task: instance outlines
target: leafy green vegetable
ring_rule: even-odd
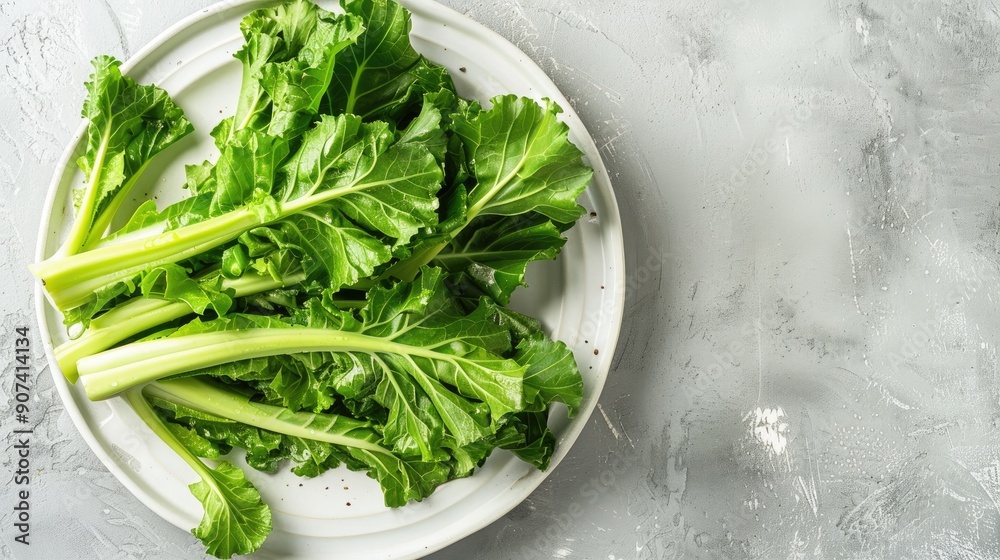
[[[516,247],[520,253],[513,258],[532,260],[554,256],[562,243],[558,226],[528,219],[483,221],[482,217],[536,214],[559,224],[570,224],[582,215],[583,209],[576,201],[590,180],[593,171],[581,163],[581,152],[568,140],[568,127],[557,119],[560,109],[551,101],[540,105],[529,99],[501,95],[491,100],[492,107],[485,111],[476,103],[462,103],[457,112],[451,115],[451,128],[464,147],[464,165],[469,171],[468,186],[461,185],[450,191],[442,206],[449,212],[439,227],[416,241],[412,253],[391,267],[386,274],[399,278],[412,278],[421,266],[432,262],[445,252],[459,256],[439,258],[451,265],[465,253],[466,269],[472,278],[478,278],[501,304],[508,301],[512,289],[523,282],[523,269],[515,261],[503,263],[500,255],[483,260],[480,248],[493,242],[494,236],[519,237],[512,245],[498,239],[498,248],[506,252]],[[476,235],[477,230],[484,228],[493,230]],[[527,232],[520,229],[531,224]],[[494,272],[493,278],[483,277]]]
[[[294,0],[250,12],[240,24],[246,44],[236,54],[243,71],[235,112],[211,130],[219,157],[185,167],[188,197],[164,208],[144,200],[119,230],[106,234],[122,198],[149,159],[191,128],[162,91],[129,82],[110,59],[100,59],[87,107],[93,136],[81,164],[90,182],[67,249],[32,268],[74,336],[54,351],[61,371],[93,400],[122,395],[144,422],[191,466],[200,480],[190,487],[205,511],[194,533],[219,558],[254,551],[271,529],[271,513],[242,471],[224,458],[239,449],[249,467],[272,473],[288,463],[296,475],[314,477],[339,466],[362,471],[379,483],[388,507],[423,499],[446,481],[472,475],[496,449],[504,449],[540,469],[548,468],[557,441],[547,422],[552,414],[575,414],[583,402],[583,382],[570,347],[547,336],[540,321],[506,307],[532,261],[556,258],[582,208],[575,202],[592,176],[553,102],[499,95],[486,108],[457,96],[449,72],[418,54],[409,43],[410,15],[394,0],[344,0],[344,14],[333,14],[305,0]]]
[[[94,71],[87,85],[88,95],[82,114],[89,122],[86,135],[86,152],[76,161],[88,181],[80,196],[75,220],[68,237],[54,258],[62,258],[92,247],[105,232],[119,207],[151,159],[156,155],[192,131],[193,127],[180,109],[163,90],[154,86],[141,85],[121,74],[119,61],[109,56],[99,56],[93,60]]]
[[[159,294],[146,293],[144,297],[130,300],[112,309],[91,322],[89,328],[79,337],[66,342],[55,348],[54,354],[61,370],[71,383],[75,383],[77,376],[76,364],[79,359],[107,349],[134,336],[194,313],[200,313],[210,306],[210,298],[230,298],[226,294],[232,293],[235,298],[261,293],[296,284],[305,279],[305,274],[292,272],[273,276],[249,273],[234,280],[221,279],[217,291],[206,296],[204,292],[206,281],[193,282],[185,276],[182,280],[182,286],[171,286]]]
[[[162,421],[139,391],[135,390],[125,394],[126,401],[149,428],[185,460],[200,477],[199,481],[191,485],[191,491],[204,507],[204,513],[200,525],[191,532],[205,544],[208,553],[220,558],[228,558],[235,554],[246,554],[259,548],[271,530],[271,513],[267,505],[263,503],[259,493],[247,479],[240,469],[225,461],[221,462],[213,470],[201,462]]]
[[[555,435],[547,428],[547,421],[548,413],[544,411],[526,412],[517,415],[510,421],[510,428],[517,436],[497,446],[511,451],[518,457],[526,462],[530,463],[540,470],[547,469],[556,444]]]
[[[570,417],[575,413],[582,401],[582,382],[573,355],[563,342],[552,340],[540,333],[535,333],[530,336],[522,339],[518,345],[515,360],[527,368],[523,379],[526,404],[525,410],[538,412],[547,410],[552,402],[558,401],[568,405]]]
[[[484,292],[501,305],[509,304],[510,296],[517,287],[524,284],[524,276],[528,264],[536,260],[555,258],[565,241],[556,225],[540,214],[530,213],[524,215],[480,218],[471,226],[457,231],[454,238],[433,259],[433,263],[449,271],[466,273]]]
[[[418,501],[427,496],[439,485],[447,480],[448,468],[446,463],[424,462],[418,459],[399,456],[383,445],[382,440],[371,424],[335,414],[321,414],[292,411],[286,408],[253,402],[246,397],[220,387],[216,384],[190,378],[181,380],[154,382],[143,390],[156,405],[173,411],[174,416],[187,416],[195,426],[205,426],[206,420],[216,423],[215,429],[205,430],[215,438],[232,439],[230,430],[245,426],[252,426],[277,437],[279,454],[293,455],[305,445],[310,453],[299,456],[300,468],[317,468],[316,464],[306,466],[314,455],[342,457],[355,467],[362,467],[381,484],[387,507],[399,507],[411,500]],[[217,427],[229,422],[229,429]]]
[[[296,361],[307,366],[310,377],[307,387],[323,389],[322,374],[347,365],[365,377],[367,384],[376,386],[374,399],[389,411],[385,434],[386,442],[402,454],[418,453],[426,460],[432,460],[435,448],[446,433],[461,445],[481,438],[508,414],[524,408],[523,384],[524,366],[501,355],[510,350],[509,333],[481,312],[465,316],[447,297],[439,269],[428,269],[417,281],[371,290],[368,303],[357,316],[332,307],[321,298],[307,301],[303,312],[289,319],[230,316],[206,323],[192,323],[164,338],[136,343],[81,359],[77,365],[88,397],[101,400],[134,386],[168,376],[241,360],[277,357],[252,374],[281,380],[278,392],[295,395],[296,377],[285,363],[287,354],[308,353]],[[304,399],[301,395],[285,405],[298,406]],[[265,371],[279,371],[283,378]],[[230,376],[242,378],[237,370]]]
[[[583,208],[575,202],[592,177],[592,170],[581,162],[581,151],[568,140],[568,126],[557,119],[561,109],[549,100],[541,105],[527,98],[507,95],[492,98],[490,110],[483,111],[475,101],[452,116],[454,133],[463,140],[476,184],[466,194],[465,225],[480,215],[516,215],[531,211],[540,213],[558,222],[571,223],[583,214]]]
[[[214,469],[206,470],[208,476],[190,486],[192,493],[203,505],[205,513],[199,526],[192,533],[206,544],[206,552],[220,558],[227,558],[233,555],[249,552],[258,549],[270,531],[270,510],[261,500],[259,493],[246,478],[242,470],[228,462],[222,462]]]
[[[419,106],[424,93],[433,93],[443,89],[453,91],[454,87],[450,77],[445,69],[430,62],[411,47],[409,36],[411,27],[410,14],[398,2],[383,0],[345,0],[344,5],[346,12],[365,21],[366,28],[357,41],[338,58],[333,78],[323,101],[322,111],[330,114],[349,113],[356,114],[367,120],[400,120]]]
[[[234,55],[242,62],[243,76],[236,114],[221,126],[225,133],[216,133],[217,141],[224,145],[229,143],[237,131],[248,129],[265,131],[274,136],[297,136],[305,129],[315,114],[331,80],[338,53],[353,43],[364,29],[360,19],[349,15],[335,15],[306,0],[296,1],[254,11],[241,21],[241,30],[246,40],[245,46]]]
[[[275,150],[276,139],[249,130],[247,142],[223,155],[242,171],[216,175],[218,183],[207,219],[160,234],[101,247],[84,253],[35,265],[32,270],[43,281],[53,302],[62,309],[71,309],[92,300],[94,292],[141,275],[158,266],[194,257],[231,241],[253,229],[297,215],[322,222],[324,216],[313,212],[325,207],[403,243],[421,227],[436,224],[436,193],[442,177],[441,169],[429,149],[412,143],[397,144],[386,123],[363,123],[355,115],[325,117],[303,136],[301,147],[282,169],[282,181],[275,180],[276,171],[263,154]],[[350,235],[361,238],[356,247],[372,242],[357,229],[349,231],[323,223],[317,225],[317,231],[329,236]],[[349,282],[373,271],[366,267],[379,257],[367,258],[361,270],[345,266],[336,271]],[[259,155],[265,157],[265,164],[252,164]],[[219,164],[215,170],[230,168]]]

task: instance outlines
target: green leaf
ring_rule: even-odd
[[[529,213],[515,216],[482,218],[463,230],[434,258],[433,263],[451,272],[464,272],[485,293],[502,306],[509,304],[511,295],[518,286],[525,285],[524,276],[528,263],[536,260],[554,259],[565,242],[559,231],[551,221],[539,214]]]
[[[593,171],[582,163],[580,150],[568,140],[568,127],[557,118],[561,110],[554,102],[545,100],[540,104],[528,98],[507,95],[493,98],[491,108],[483,112],[475,102],[453,116],[453,131],[464,143],[475,183],[467,195],[468,210],[466,224],[478,215],[514,215],[535,211],[557,222],[572,223],[583,214],[583,208],[575,202],[590,181]]]
[[[322,207],[312,211],[307,211],[282,221],[279,226],[287,237],[295,240],[293,244],[300,250],[302,267],[308,277],[335,287],[350,285],[372,274],[375,268],[391,259],[391,253],[385,243],[352,223],[333,208]]]
[[[405,243],[420,229],[437,223],[437,200],[434,196],[440,186],[442,172],[432,153],[424,145],[413,142],[394,144],[394,132],[384,123],[364,123],[354,115],[341,115],[336,117],[323,117],[303,138],[302,146],[284,168],[286,180],[282,187],[281,198],[286,204],[305,198],[327,196],[332,200],[331,206],[359,225]]]
[[[307,126],[312,116],[316,114],[332,78],[337,54],[355,41],[363,29],[359,19],[351,16],[336,16],[321,9],[316,9],[315,26],[302,43],[296,57],[286,61],[265,63],[261,69],[261,84],[271,98],[272,108],[268,131],[275,135],[298,136]]]
[[[155,268],[143,276],[140,285],[142,295],[146,297],[153,297],[172,302],[182,302],[189,306],[194,313],[201,314],[210,309],[219,315],[224,315],[229,309],[232,303],[232,297],[222,289],[222,277],[217,275],[210,278],[203,278],[199,280],[190,278],[186,269],[173,263]]]
[[[516,345],[523,339],[541,332],[543,327],[539,321],[529,316],[506,307],[496,304],[489,295],[482,291],[481,287],[473,281],[464,273],[451,274],[448,279],[449,290],[458,304],[464,308],[470,310],[483,307],[489,310],[488,314],[491,321],[502,326],[510,332],[512,343]]]
[[[201,440],[182,435],[178,438],[176,428],[169,428],[138,389],[124,394],[125,400],[142,421],[189,465],[199,477],[199,481],[189,486],[192,493],[203,505],[204,513],[200,524],[191,532],[203,542],[208,553],[220,558],[228,558],[235,554],[248,554],[260,548],[271,529],[271,513],[258,492],[240,469],[227,462],[221,462],[213,469],[204,464],[185,443],[196,442],[196,449],[204,449]]]
[[[267,369],[273,376],[271,382],[265,389],[271,399],[294,411],[304,410],[320,412],[330,409],[335,401],[335,393],[331,386],[329,371],[324,367],[313,367],[296,359],[292,356],[274,356],[267,362]]]
[[[434,195],[439,187],[442,173],[433,156],[427,148],[410,143],[394,146],[385,152],[362,183],[358,184],[354,192],[345,195],[336,201],[336,205],[347,216],[357,223],[395,239],[397,244],[406,244],[421,228],[436,225],[438,202]]]
[[[389,363],[374,354],[362,357],[368,359],[364,366],[380,379],[375,395],[375,400],[388,409],[388,417],[383,428],[383,434],[387,444],[396,452],[405,456],[415,455],[429,461],[442,458],[436,451],[444,434],[444,424],[440,412],[425,390],[416,383],[412,377],[394,369],[395,363]]]
[[[454,93],[448,90],[442,90],[434,94],[425,94],[420,112],[400,133],[397,144],[413,143],[422,145],[429,149],[439,164],[444,164],[447,156],[449,137],[445,130],[446,122],[456,103],[456,98]]]
[[[242,62],[243,72],[236,113],[232,119],[218,130],[217,141],[220,147],[225,145],[236,131],[247,129],[266,131],[275,136],[295,136],[307,126],[330,82],[335,61],[339,52],[356,40],[364,27],[358,19],[349,15],[335,15],[305,0],[297,0],[253,11],[241,21],[241,29],[246,40],[244,47],[234,55]]]
[[[217,147],[223,148],[235,130],[250,129],[265,130],[269,119],[270,101],[260,79],[263,67],[273,57],[279,60],[287,59],[283,54],[283,44],[277,36],[260,31],[267,20],[261,16],[269,10],[265,8],[254,12],[244,18],[240,25],[246,41],[243,47],[234,55],[242,64],[241,88],[238,96],[236,113],[231,118],[223,120],[213,133]]]
[[[184,187],[188,189],[192,195],[196,195],[213,192],[216,186],[213,173],[214,163],[207,160],[199,164],[193,164],[185,165],[185,173],[186,179]]]
[[[272,135],[248,130],[237,132],[224,149],[214,169],[214,175],[217,185],[211,202],[210,211],[212,215],[219,215],[237,209],[251,202],[256,192],[269,193],[275,184],[278,167],[288,155],[288,144],[286,140]]]
[[[85,153],[76,160],[86,181],[71,231],[59,254],[64,256],[74,254],[92,246],[100,240],[136,180],[153,157],[192,131],[192,125],[165,91],[152,85],[141,85],[120,73],[120,61],[108,56],[100,56],[93,60],[94,72],[86,86],[89,94],[81,113],[88,122]]]
[[[394,142],[394,135],[386,123],[363,123],[359,117],[352,115],[342,115],[334,117],[324,115],[312,128],[304,133],[301,145],[283,170],[285,180],[280,187],[279,199],[286,202],[312,195],[327,190],[345,189],[367,176],[377,164],[379,156]]]
[[[476,468],[481,465],[497,446],[491,437],[471,442],[463,446],[454,441],[447,438],[442,442],[442,447],[448,450],[452,457],[450,478],[460,478],[470,476]],[[501,432],[506,433],[511,432],[505,424]]]
[[[563,342],[553,340],[539,333],[519,341],[514,360],[526,367],[524,378],[524,394],[528,405],[525,410],[536,411],[546,410],[552,402],[558,401],[567,405],[570,418],[574,415],[582,401],[583,381],[572,353]]]
[[[464,157],[455,158],[449,148],[445,163],[452,181],[464,177],[460,183],[452,185],[442,195],[445,212],[437,228],[425,231],[413,244],[412,251],[386,271],[385,275],[403,279],[411,279],[423,265],[430,263],[456,239],[471,240],[475,232],[465,230],[478,228],[485,224],[499,224],[499,221],[481,221],[482,217],[497,216],[540,215],[560,224],[571,224],[585,211],[576,201],[590,181],[592,170],[581,162],[582,153],[568,139],[569,128],[557,118],[562,109],[546,99],[541,105],[531,99],[509,95],[492,98],[492,108],[484,110],[476,103],[459,102],[456,111],[450,115],[450,128],[463,145]],[[520,266],[509,261],[503,265],[507,278],[494,285],[493,270],[480,270],[477,275],[487,291],[503,301],[521,280]],[[545,225],[518,240],[528,242],[526,258],[550,258],[545,245],[558,243]],[[489,241],[483,233],[476,242],[480,245]],[[514,249],[517,244],[508,244],[506,250]]]
[[[246,478],[242,470],[227,462],[222,462],[214,469],[208,469],[209,477],[190,485],[191,492],[203,505],[205,513],[198,527],[191,532],[205,544],[208,553],[219,558],[228,558],[235,554],[246,554],[259,548],[271,530],[271,514],[267,505],[263,504],[259,493]]]
[[[327,443],[303,438],[287,437],[289,458],[296,464],[291,471],[298,476],[312,478],[318,476],[327,470],[335,468],[343,462],[342,456],[337,447]]]
[[[435,488],[449,479],[448,475],[449,469],[446,463],[436,462],[427,462],[414,459],[402,459],[394,455],[374,452],[365,449],[349,448],[350,455],[368,467],[368,475],[378,481],[383,491],[384,502],[387,507],[400,507],[412,500],[419,501],[432,493]]]
[[[193,429],[174,423],[166,423],[167,427],[182,445],[187,448],[198,457],[213,459],[218,459],[228,451],[228,448],[224,453],[218,444],[197,434]]]
[[[320,112],[327,114],[349,113],[358,115],[367,120],[385,119],[398,121],[417,108],[424,93],[431,93],[443,89],[455,90],[450,78],[444,69],[428,61],[414,50],[410,43],[409,32],[411,27],[410,16],[406,9],[393,0],[348,0],[343,4],[347,13],[358,17],[365,22],[365,30],[355,44],[345,49],[337,59],[336,68]]]
[[[510,431],[514,431],[520,436],[506,442],[498,442],[498,447],[512,451],[519,458],[533,465],[543,471],[547,469],[556,444],[556,438],[547,426],[548,413],[544,411],[519,413],[512,418],[508,426]]]

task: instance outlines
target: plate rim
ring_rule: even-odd
[[[518,61],[520,70],[551,86],[556,95],[547,92],[547,97],[562,107],[564,120],[571,119],[570,127],[582,136],[585,145],[580,147],[594,171],[592,184],[607,207],[601,215],[602,239],[609,230],[612,234],[610,252],[602,247],[605,263],[610,262],[614,284],[611,295],[611,313],[602,315],[609,324],[603,357],[594,365],[597,383],[590,388],[595,396],[575,416],[559,436],[558,445],[547,470],[534,472],[518,481],[530,479],[527,484],[513,485],[503,493],[502,506],[491,509],[492,515],[481,518],[457,531],[441,531],[433,535],[444,538],[433,539],[409,555],[405,553],[396,558],[412,558],[441,549],[484,528],[504,515],[524,500],[548,478],[576,442],[596,407],[607,381],[620,336],[626,295],[624,238],[619,207],[607,169],[594,140],[573,106],[555,83],[532,58],[503,36],[475,20],[432,0],[397,0],[416,17],[429,18],[432,14],[440,22],[478,35],[503,54]],[[109,452],[104,443],[100,442],[76,402],[72,388],[56,364],[48,316],[49,302],[40,282],[35,281],[35,313],[50,372],[64,408],[81,436],[106,469],[142,503],[158,516],[182,530],[189,531],[190,527],[171,507],[145,491]],[[121,71],[126,74],[157,50],[189,28],[221,13],[236,9],[248,11],[264,6],[278,4],[281,0],[222,0],[185,16],[158,34],[121,64]],[[35,252],[36,263],[44,260],[53,214],[68,169],[87,130],[87,121],[83,119],[68,141],[62,155],[56,163],[45,199]],[[330,0],[312,0],[320,5]]]

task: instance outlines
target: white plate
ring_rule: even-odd
[[[624,297],[624,260],[620,218],[610,182],[594,143],[570,105],[546,75],[527,56],[498,35],[463,16],[428,0],[404,1],[413,14],[412,42],[417,50],[449,69],[462,96],[484,100],[507,91],[535,98],[549,97],[563,107],[573,142],[583,150],[596,175],[581,201],[592,213],[569,232],[569,240],[557,262],[535,263],[529,270],[529,288],[517,292],[514,305],[542,320],[551,334],[572,347],[585,379],[584,403],[576,417],[568,421],[559,410],[550,424],[559,442],[549,473],[566,454],[595,406],[609,369],[619,331]],[[296,478],[286,469],[275,476],[245,469],[272,509],[274,529],[258,556],[264,558],[415,558],[439,549],[491,523],[520,503],[547,476],[504,452],[496,452],[474,476],[445,484],[426,500],[397,509],[385,508],[377,484],[362,474],[339,469],[313,480]],[[197,131],[152,163],[136,189],[136,200],[155,194],[162,205],[182,196],[183,163],[195,163],[217,155],[207,134],[222,116],[233,113],[241,66],[231,55],[242,46],[238,23],[251,10],[274,2],[223,2],[191,16],[170,28],[122,67],[140,83],[155,83],[165,88],[184,109]],[[49,306],[39,286],[36,295],[39,322],[56,384],[68,411],[86,441],[111,472],[146,505],[173,524],[188,531],[199,523],[202,508],[186,488],[194,479],[193,472],[141,423],[119,399],[92,404],[78,387],[67,384],[55,364],[51,346],[67,339],[58,314]],[[39,261],[56,250],[72,219],[71,190],[83,181],[73,162],[82,149],[83,125],[64,154],[51,185],[37,255]],[[319,2],[328,9],[337,9],[332,2]]]

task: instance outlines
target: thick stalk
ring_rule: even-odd
[[[425,357],[435,359],[454,359],[454,357],[425,348],[396,343],[386,339],[357,333],[318,328],[291,327],[238,330],[203,333],[138,342],[106,351],[81,359],[78,363],[80,378],[88,398],[95,401],[111,397],[129,388],[169,376],[236,361],[277,355],[310,352],[343,352],[384,353]]]
[[[398,262],[386,270],[382,277],[384,278],[391,277],[406,281],[412,281],[423,266],[428,264],[437,257],[438,254],[448,246],[448,242],[443,242],[420,250],[412,254],[407,258]]]
[[[58,365],[69,382],[75,383],[78,377],[77,360],[105,350],[126,339],[192,313],[191,307],[185,302],[171,302],[163,299],[142,297],[133,299],[116,307],[92,321],[91,325],[79,338],[65,342],[56,348],[54,352]],[[227,279],[222,282],[222,290],[232,290],[235,297],[242,297],[297,284],[305,279],[305,273],[298,273],[276,280],[269,276],[249,274],[234,280]]]
[[[224,215],[147,238],[132,240],[99,248],[65,258],[52,258],[28,267],[42,281],[54,304],[61,309],[70,309],[87,302],[96,290],[118,281],[125,280],[152,266],[177,262],[216,247],[234,239],[244,232],[260,224],[261,220],[248,209],[239,209]]]
[[[213,218],[146,238],[136,239],[101,247],[66,258],[54,258],[29,266],[33,274],[41,280],[52,302],[63,311],[82,305],[91,299],[95,291],[116,282],[128,279],[150,267],[180,261],[229,242],[250,229],[271,223],[351,193],[413,178],[413,176],[401,176],[382,180],[357,183],[284,202],[279,212],[271,220],[262,219],[245,207]]]
[[[95,158],[95,165],[91,172],[89,180],[68,237],[57,252],[59,258],[67,257],[78,253],[86,242],[91,230],[93,213],[97,203],[98,185],[103,174],[104,162],[110,137],[110,129],[111,123],[109,119],[102,136],[102,140]]]
[[[93,249],[101,240],[108,229],[118,210],[128,195],[139,178],[145,170],[151,160],[147,160],[139,168],[118,191],[110,204],[96,218],[89,228],[89,231],[82,247],[81,252]]]
[[[55,348],[54,353],[58,366],[69,383],[75,383],[78,378],[77,361],[82,358],[107,349],[136,334],[184,316],[193,310],[185,303],[149,298],[144,298],[130,301],[117,307],[104,316],[113,314],[121,321],[112,321],[108,319],[106,328],[92,325],[80,337],[66,342]]]
[[[144,394],[161,399],[201,412],[285,435],[388,454],[392,453],[377,443],[382,439],[368,423],[344,416],[322,413],[294,412],[286,408],[249,401],[248,397],[195,378],[186,378],[176,380],[153,382],[142,388]]]
[[[216,493],[221,493],[216,481],[205,464],[175,437],[138,389],[134,389],[123,394],[123,398],[146,425],[190,466],[194,469],[197,474],[205,483],[211,485]]]

